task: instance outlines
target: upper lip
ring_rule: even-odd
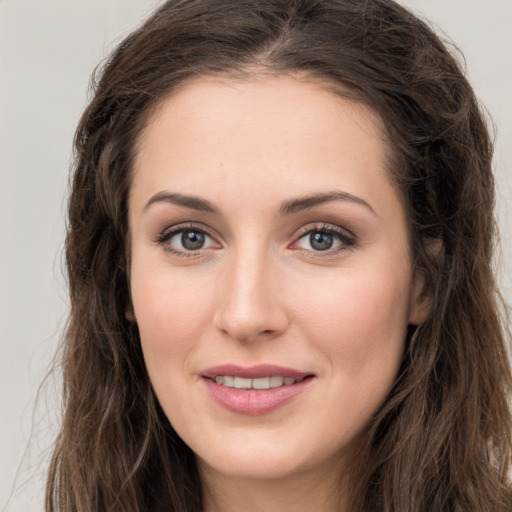
[[[300,380],[312,374],[311,372],[303,371],[291,368],[269,364],[263,364],[245,367],[234,364],[225,364],[209,368],[201,372],[201,376],[212,379],[218,376],[230,376],[253,379],[258,378],[277,376],[285,378],[292,378],[296,380]]]

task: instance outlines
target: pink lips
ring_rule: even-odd
[[[227,364],[210,368],[201,373],[203,380],[211,397],[215,402],[231,412],[248,415],[259,415],[271,412],[287,403],[306,389],[312,381],[313,374],[285,367],[270,365],[261,365],[250,367],[241,367],[237,365]],[[229,376],[254,379],[258,378],[278,376],[285,378],[292,378],[296,380],[294,384],[261,390],[232,388],[215,382],[215,376]]]

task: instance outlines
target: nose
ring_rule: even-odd
[[[250,255],[244,251],[235,256],[226,264],[226,268],[219,286],[219,299],[215,317],[216,327],[231,338],[247,344],[260,339],[273,339],[281,335],[287,328],[289,321],[283,301],[281,275],[277,267],[263,251],[258,255],[252,250]]]

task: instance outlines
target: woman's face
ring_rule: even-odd
[[[379,120],[368,109],[309,82],[283,77],[244,81],[198,78],[167,99],[150,121],[139,143],[129,204],[131,243],[131,288],[134,318],[139,328],[145,361],[156,395],[175,430],[197,455],[201,471],[214,475],[272,478],[314,471],[330,475],[345,464],[358,435],[385,400],[395,380],[403,352],[407,325],[421,322],[425,308],[420,301],[422,279],[413,271],[407,238],[407,221],[400,198],[389,177],[389,150]]]

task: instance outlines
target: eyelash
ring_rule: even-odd
[[[317,233],[333,235],[340,242],[340,246],[335,249],[328,249],[323,251],[319,250],[301,249],[299,248],[295,249],[307,256],[311,256],[311,252],[317,257],[330,256],[355,247],[357,242],[356,238],[352,233],[345,229],[331,224],[319,223],[321,224],[309,225],[299,230],[296,240],[292,245],[296,245],[299,241],[312,234]]]
[[[297,234],[293,243],[288,246],[292,248],[301,240],[314,233],[319,233],[333,235],[340,243],[340,247],[335,249],[317,250],[294,248],[310,258],[312,253],[317,257],[332,255],[352,248],[356,245],[357,241],[355,236],[347,230],[331,224],[320,223],[322,224],[309,225],[302,228]],[[201,249],[190,251],[173,249],[171,245],[167,243],[175,236],[186,231],[195,231],[196,233],[203,234],[215,241],[215,238],[208,230],[201,226],[196,224],[186,223],[165,230],[156,238],[155,242],[159,245],[167,244],[165,250],[176,256],[188,258],[199,256],[203,253],[205,249]]]
[[[186,231],[192,231],[203,234],[214,240],[215,238],[208,230],[201,226],[196,224],[188,224],[188,223],[172,227],[165,230],[159,235],[155,241],[159,245],[163,245],[170,241],[175,236]],[[168,243],[164,249],[175,256],[188,258],[198,256],[203,253],[204,249],[200,249],[193,251],[179,250],[173,249],[171,245]]]

